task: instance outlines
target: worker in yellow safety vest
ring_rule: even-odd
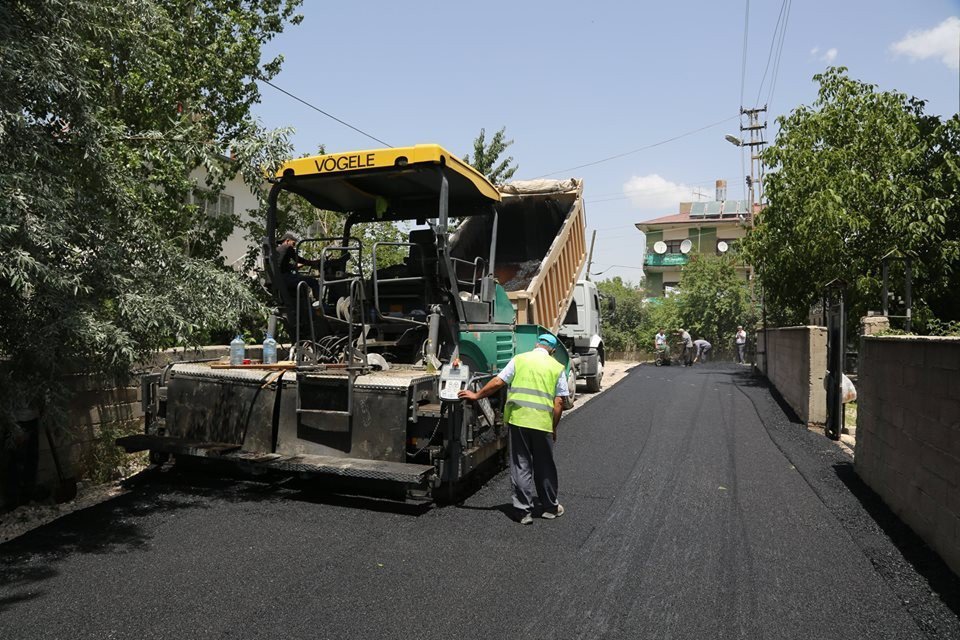
[[[477,392],[464,390],[459,393],[460,398],[474,401],[497,393],[503,386],[508,386],[507,400],[504,412],[504,420],[509,426],[510,460],[510,472],[513,489],[513,504],[519,513],[519,522],[525,525],[533,523],[534,487],[543,510],[540,517],[554,519],[564,514],[564,507],[557,501],[558,478],[552,450],[557,438],[557,427],[561,416],[563,399],[569,392],[565,374],[565,366],[551,356],[557,348],[557,338],[549,333],[538,336],[537,345],[532,351],[515,356],[502,371]]]

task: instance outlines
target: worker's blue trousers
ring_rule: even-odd
[[[532,511],[534,503],[534,490],[539,498],[542,509],[556,511],[559,503],[557,498],[558,484],[558,477],[553,455],[553,440],[552,433],[528,428],[519,427],[511,424],[509,428],[510,432],[510,472],[513,489],[513,506],[524,513]]]

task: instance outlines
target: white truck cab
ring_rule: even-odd
[[[600,334],[601,320],[601,298],[595,283],[587,280],[579,280],[576,284],[571,303],[559,329],[559,336],[573,356],[578,379],[585,380],[588,392],[598,392],[601,387],[605,358],[603,342]]]

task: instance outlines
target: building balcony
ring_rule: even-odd
[[[644,265],[653,267],[670,266],[682,266],[688,264],[690,259],[689,255],[680,253],[667,253],[663,254],[647,253],[644,260]]]

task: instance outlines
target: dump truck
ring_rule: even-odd
[[[559,326],[561,302],[518,304],[527,314],[522,322],[496,268],[510,253],[512,239],[503,237],[500,223],[523,212],[474,169],[436,144],[322,155],[287,161],[276,173],[269,193],[263,254],[265,282],[277,303],[275,315],[292,340],[291,359],[274,365],[231,365],[219,362],[175,363],[144,380],[145,433],[117,440],[127,451],[149,450],[155,463],[171,456],[232,462],[251,470],[306,474],[427,499],[453,495],[479,470],[504,464],[507,435],[503,422],[504,393],[474,404],[457,400],[457,390],[479,388],[502,369],[516,353],[532,350],[539,335]],[[298,251],[315,256],[314,282],[285,279],[278,266],[278,208],[282,193],[344,216],[342,234],[299,240]],[[531,227],[531,239],[550,248],[559,232],[568,239],[547,252],[545,261],[582,262],[582,217],[579,226]],[[405,242],[361,242],[356,231],[358,225],[397,222],[408,232]],[[549,296],[568,297],[570,286],[546,276],[539,282]],[[461,220],[460,228],[488,229],[467,242],[461,233],[451,233],[451,218]],[[402,262],[377,268],[378,256],[389,250],[404,254]],[[554,356],[574,376],[570,354],[561,343]],[[568,241],[579,244],[571,259],[564,250]]]
[[[571,390],[575,389],[574,378],[586,381],[587,392],[600,391],[605,356],[600,331],[600,297],[595,284],[578,278],[586,259],[583,183],[577,179],[553,180],[514,181],[497,187],[501,196],[497,226],[493,230],[488,218],[468,218],[459,226],[453,237],[451,251],[454,256],[462,257],[473,254],[496,239],[494,272],[516,311],[518,324],[540,324],[559,336],[571,357]]]

